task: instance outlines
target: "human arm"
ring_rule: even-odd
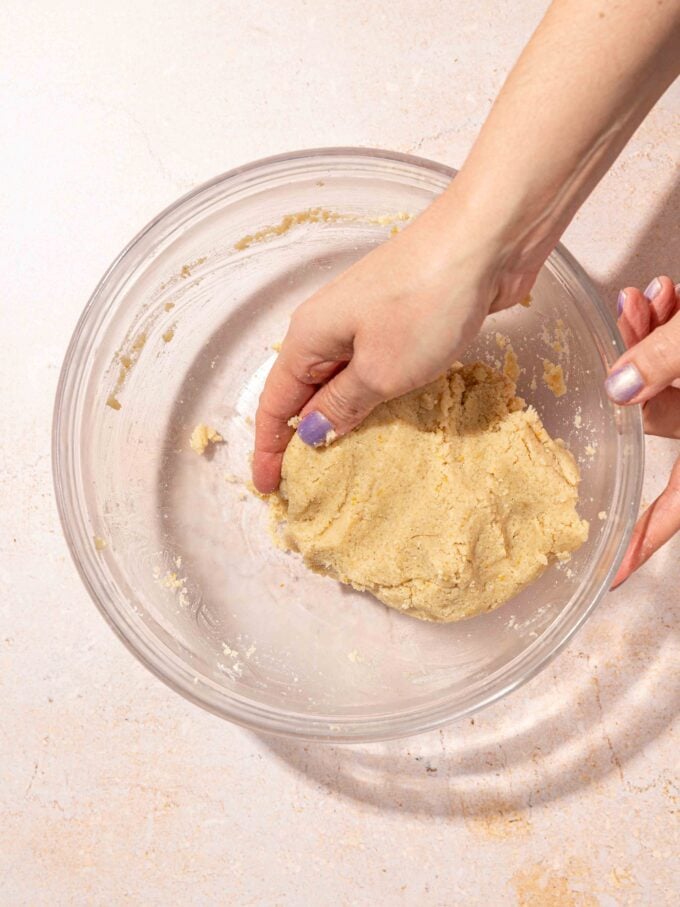
[[[508,78],[461,171],[447,190],[407,229],[365,257],[297,308],[262,395],[257,415],[253,476],[256,487],[264,493],[277,488],[284,450],[293,432],[287,420],[300,413],[299,435],[309,443],[322,443],[331,431],[341,435],[351,430],[381,401],[407,392],[433,379],[450,365],[477,333],[487,313],[518,303],[528,292],[542,264],[574,214],[619,153],[640,121],[677,73],[680,62],[680,3],[652,0],[555,0]]]

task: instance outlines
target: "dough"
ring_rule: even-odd
[[[451,622],[497,608],[540,575],[553,559],[564,560],[586,540],[589,526],[576,513],[579,477],[577,464],[561,442],[550,439],[536,412],[515,395],[515,385],[509,378],[480,363],[465,366],[457,366],[425,388],[379,406],[359,428],[327,447],[311,448],[294,435],[284,457],[280,491],[271,497],[275,535],[285,548],[300,552],[309,568],[372,593],[384,603],[420,619]]]
[[[556,397],[561,397],[568,391],[564,377],[563,370],[561,365],[553,363],[545,359],[543,361],[543,380],[546,385]]]
[[[203,455],[210,444],[215,444],[223,441],[222,437],[215,429],[204,423],[199,423],[193,430],[189,442],[191,449],[200,455]]]

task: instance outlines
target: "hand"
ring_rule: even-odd
[[[378,247],[295,310],[279,354],[266,382],[257,410],[253,481],[261,493],[272,492],[279,484],[283,454],[294,430],[287,425],[292,416],[302,416],[297,432],[302,440],[314,447],[346,433],[359,424],[377,404],[428,383],[448,368],[477,333],[486,315],[523,299],[532,286],[534,274],[498,274],[494,267],[500,257],[485,238],[486,248],[471,239],[460,214],[452,216],[451,188],[404,231]]]
[[[669,277],[663,276],[652,281],[643,293],[635,288],[627,288],[620,293],[618,302],[619,326],[628,350],[613,367],[606,382],[607,393],[615,402],[624,405],[642,403],[646,433],[680,439],[680,389],[671,385],[680,378],[680,284],[674,286]],[[614,589],[643,564],[680,529],[680,457],[676,462],[665,490],[639,519],[629,546],[613,584]]]

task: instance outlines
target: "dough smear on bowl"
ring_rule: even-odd
[[[577,513],[579,470],[573,457],[560,440],[550,439],[537,413],[516,396],[513,381],[481,363],[455,367],[428,386],[379,406],[359,428],[327,447],[311,448],[294,435],[284,457],[280,491],[270,497],[275,538],[286,549],[300,552],[309,567],[361,590],[369,590],[384,603],[420,619],[452,622],[496,608],[542,574],[553,559],[564,560],[586,540],[589,526]]]

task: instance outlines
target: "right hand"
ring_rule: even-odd
[[[407,229],[371,252],[297,308],[261,396],[257,413],[253,481],[259,492],[269,493],[278,487],[283,454],[294,430],[287,425],[292,416],[301,415],[298,434],[304,442],[316,446],[352,430],[380,403],[424,385],[449,368],[475,336],[487,314],[518,302],[528,294],[536,274],[497,273],[498,254],[488,239],[473,241],[450,199],[450,188]]]
[[[613,367],[606,383],[608,395],[620,405],[642,404],[645,429],[648,434],[680,439],[680,388],[672,386],[680,377],[680,284],[674,286],[670,277],[664,276],[651,281],[644,293],[634,287],[628,287],[619,294],[619,327],[628,349]],[[680,529],[680,457],[672,470],[667,487],[639,519],[612,588],[616,588],[646,561]]]

